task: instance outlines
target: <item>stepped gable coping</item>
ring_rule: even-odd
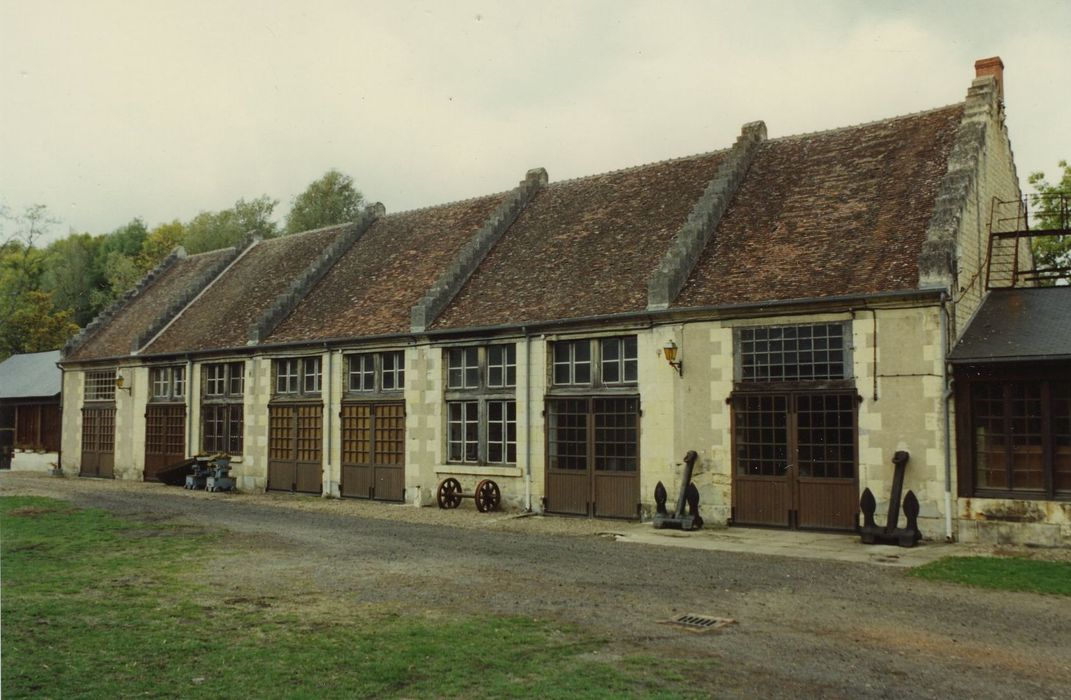
[[[412,332],[424,332],[454,298],[497,242],[539,190],[548,183],[547,171],[541,167],[528,170],[525,177],[494,210],[481,228],[475,232],[459,251],[455,260],[439,277],[420,301],[412,307],[410,324]]]
[[[719,164],[715,174],[698,200],[688,218],[675,235],[661,262],[648,280],[648,310],[667,309],[670,303],[680,292],[744,178],[759,146],[766,139],[767,131],[764,121],[756,121],[743,125],[740,135],[726,158]]]
[[[290,314],[308,293],[327,273],[331,268],[363,235],[376,220],[384,216],[386,212],[384,205],[378,202],[365,207],[355,222],[343,225],[343,231],[316,259],[311,262],[301,274],[292,281],[288,287],[249,328],[247,345],[256,345],[269,336],[283,319]],[[304,233],[318,232],[340,227],[336,225],[313,230]]]
[[[956,238],[961,221],[977,183],[989,122],[1001,111],[997,81],[992,75],[974,79],[968,91],[963,115],[948,162],[948,168],[939,186],[932,214],[918,260],[920,288],[951,288],[956,271]]]
[[[230,251],[221,260],[203,273],[191,287],[190,292],[174,302],[151,325],[156,328],[155,332],[141,334],[134,342],[136,346],[134,354],[139,354],[154,343],[177,319],[209,289],[239,260],[253,247],[262,240],[262,236],[254,230],[245,234],[237,246],[227,249],[216,249]],[[178,311],[170,312],[173,307],[178,307]],[[206,251],[204,254],[218,251]]]
[[[262,238],[253,231],[246,233],[237,246],[230,248],[231,252],[219,260],[216,264],[202,272],[191,286],[186,294],[176,298],[168,305],[166,309],[155,318],[145,331],[137,335],[132,343],[131,353],[136,354],[148,345],[160,333],[231,264],[247,249]]]
[[[82,347],[98,332],[102,329],[123,309],[136,297],[143,293],[158,280],[161,275],[175,265],[179,260],[188,256],[183,246],[177,246],[159,263],[151,270],[143,276],[139,282],[132,288],[115,300],[65,344],[61,352],[61,358],[65,359]]]

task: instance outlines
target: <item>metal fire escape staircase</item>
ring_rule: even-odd
[[[1037,238],[1071,236],[1071,193],[1056,193],[1041,194],[1014,200],[992,199],[988,224],[989,235],[986,262],[986,290],[1021,287],[1048,286],[1071,279],[1071,259],[1062,264],[1039,267],[1030,249],[1031,242]]]

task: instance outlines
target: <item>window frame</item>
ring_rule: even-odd
[[[637,334],[619,334],[603,336],[593,336],[582,338],[562,338],[550,341],[547,356],[547,379],[548,393],[566,394],[578,392],[588,394],[594,391],[619,391],[632,394],[636,393],[639,382],[639,343]],[[576,381],[576,368],[578,364],[587,365],[588,381]],[[615,342],[619,350],[618,358],[606,360],[606,347]],[[617,364],[619,378],[607,380],[606,364]],[[586,360],[576,362],[576,349],[587,343],[588,355]],[[568,366],[569,381],[563,382],[558,381],[558,368],[562,366]],[[568,358],[564,361],[559,360],[558,353],[560,347],[568,347]],[[626,378],[626,369],[631,365],[634,378]],[[630,356],[626,351],[633,351]]]
[[[965,498],[994,498],[1020,500],[1071,501],[1071,488],[1058,489],[1057,474],[1066,474],[1066,466],[1062,471],[1057,463],[1059,449],[1068,447],[1057,442],[1071,437],[1071,398],[1061,393],[1061,388],[1071,392],[1071,368],[1054,363],[1039,362],[1029,366],[1006,367],[977,365],[973,366],[956,365],[955,374],[958,496]],[[1041,487],[1014,487],[1017,454],[1013,436],[1033,434],[1006,430],[1013,421],[1029,419],[1027,414],[1007,413],[1008,407],[1016,401],[1008,390],[1028,386],[1036,387],[1039,393],[1039,426],[1038,445],[1021,444],[1020,447],[1034,447],[1040,451]],[[1003,407],[998,417],[1003,424],[1005,441],[1003,472],[1005,484],[980,486],[980,453],[976,430],[980,417],[975,413],[980,387],[1001,387],[1000,398],[995,400]]]
[[[344,394],[350,399],[361,398],[392,397],[396,400],[399,395],[405,392],[405,350],[383,350],[366,352],[348,353],[344,354],[345,370]],[[359,388],[354,388],[353,377],[361,377]],[[386,387],[388,375],[392,378],[393,387]],[[354,371],[354,366],[357,362],[363,365],[359,371]],[[371,386],[366,386],[365,377],[371,378]]]
[[[201,393],[200,424],[200,441],[202,453],[225,453],[231,455],[242,455],[244,450],[244,424],[245,374],[246,364],[244,360],[232,360],[221,362],[205,363],[200,366]],[[210,418],[221,426],[218,434],[206,428]],[[222,388],[222,392],[209,391],[209,387],[217,383]],[[210,440],[219,440],[219,444],[208,445]]]
[[[115,402],[116,390],[117,367],[104,370],[90,370],[85,373],[85,381],[83,389],[83,401],[87,403]]]
[[[169,365],[171,366],[149,367],[149,403],[185,403],[187,392],[186,369],[185,365]],[[160,387],[164,388],[162,392],[157,392]]]
[[[766,390],[770,388],[784,387],[847,388],[855,385],[851,320],[799,323],[737,326],[733,328],[733,360],[734,382],[737,390]],[[805,366],[797,360],[796,364],[768,362],[751,366],[767,368],[766,377],[746,377],[748,365],[747,359],[749,352],[748,343],[781,342],[781,347],[771,348],[769,344],[761,353],[771,358],[779,356],[809,354],[810,358]],[[816,362],[814,353],[840,353],[841,373],[836,377],[830,372],[817,377],[812,370],[810,377],[799,371],[800,367],[824,365],[831,366],[835,363],[828,355],[825,362]],[[817,348],[813,342],[817,339],[827,344],[834,335],[814,336],[814,330],[821,327],[830,328],[839,326],[842,343],[839,348]],[[808,349],[799,349],[800,329],[810,329],[812,346]],[[781,335],[777,338],[747,338],[747,334],[763,332],[768,334],[775,331]],[[780,376],[775,376],[768,370],[773,367],[778,367],[782,370]],[[797,348],[786,348],[785,342],[797,344]],[[795,376],[786,370],[790,367],[797,367]]]
[[[477,345],[446,346],[442,348],[444,399],[444,462],[453,465],[489,467],[516,467],[517,454],[516,343],[491,342]],[[492,411],[499,407],[501,414],[497,421],[498,440],[492,441]],[[492,369],[499,370],[501,382],[492,383]],[[496,460],[491,458],[496,443],[500,457]],[[471,438],[469,430],[475,424],[476,436]],[[458,381],[450,383],[453,375]],[[470,450],[475,447],[475,456]]]
[[[303,356],[280,357],[272,359],[272,400],[320,398],[323,392],[323,363],[321,355],[307,355]],[[309,388],[309,378],[313,378],[313,388]],[[286,387],[281,389],[281,383],[285,381]]]

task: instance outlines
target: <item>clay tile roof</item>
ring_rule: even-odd
[[[128,355],[137,336],[146,331],[155,319],[164,312],[173,299],[179,298],[192,291],[192,285],[196,284],[202,273],[233,252],[230,248],[188,256],[178,260],[144,291],[132,299],[108,322],[66,359],[73,361],[81,361]]]
[[[475,327],[570,318],[643,310],[647,302],[647,280],[668,248],[669,241],[685,221],[725,155],[724,151],[651,164],[579,179],[552,183],[538,192],[433,326],[437,328]]]
[[[410,308],[418,302],[438,277],[454,260],[459,250],[483,224],[507,194],[503,193],[434,207],[388,215],[376,221],[311,291],[265,342],[281,342],[321,338],[352,337],[409,332]]]
[[[288,287],[340,234],[344,227],[340,226],[262,241],[252,246],[167,327],[162,334],[145,349],[144,354],[169,353],[246,346],[250,325],[259,318]]]
[[[962,103],[936,110],[843,129],[764,142],[718,228],[673,306],[685,307],[903,290],[918,287],[918,258],[963,110]]]

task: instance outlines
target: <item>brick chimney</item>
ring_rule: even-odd
[[[1004,95],[1004,83],[1003,74],[1004,64],[998,55],[990,58],[980,59],[975,62],[976,78],[981,78],[987,76],[992,76],[996,78],[998,97],[1003,103]]]

